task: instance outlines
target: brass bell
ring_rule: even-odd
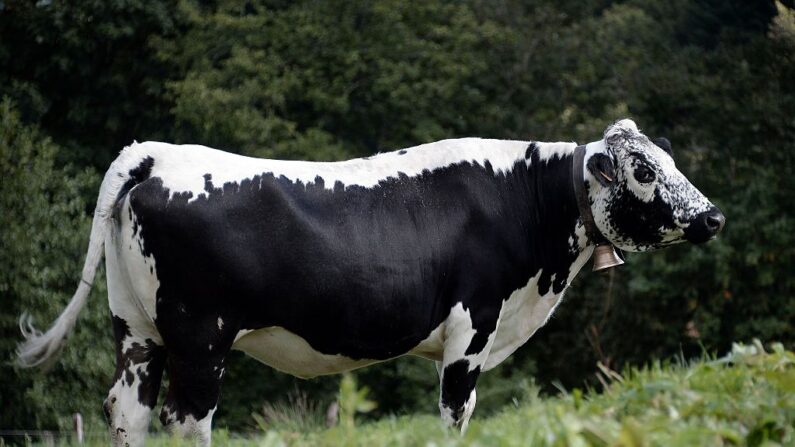
[[[624,262],[617,254],[612,244],[598,244],[594,251],[594,258],[593,271],[600,271],[624,264]]]

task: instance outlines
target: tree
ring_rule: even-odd
[[[370,2],[324,1],[284,5],[278,2],[220,2],[216,8],[202,8],[185,1],[181,5],[190,22],[190,30],[177,40],[160,43],[160,57],[184,67],[185,77],[168,83],[180,141],[192,140],[256,156],[329,160],[361,155],[478,131],[495,136],[500,110],[490,100],[493,88],[490,49],[506,43],[506,33],[490,22],[479,22],[467,5],[430,2],[410,5],[398,1]]]
[[[154,57],[155,49],[148,43],[153,35],[174,34],[179,26],[173,2],[129,0],[113,1],[92,0],[76,2],[58,0],[36,2],[20,0],[13,0],[0,3],[0,82],[0,97],[9,96],[14,100],[24,122],[36,124],[60,144],[59,159],[104,169],[121,149],[135,140],[168,139],[171,119],[163,95],[163,80],[169,73],[169,66]]]

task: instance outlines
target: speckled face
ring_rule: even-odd
[[[714,238],[723,226],[724,216],[676,167],[669,148],[661,148],[640,132],[632,120],[626,119],[615,123],[606,129],[600,150],[591,155],[594,161],[588,163],[587,171],[593,213],[598,228],[612,243],[622,249],[630,251],[647,251],[685,241],[700,243]]]

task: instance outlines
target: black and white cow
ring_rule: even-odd
[[[408,354],[435,360],[441,381],[439,405],[443,420],[464,430],[475,406],[478,374],[496,366],[522,345],[548,320],[572,280],[594,251],[586,235],[575,198],[572,159],[577,144],[490,140],[469,138],[442,141],[360,159],[331,163],[253,159],[202,147],[149,142],[126,147],[108,170],[100,189],[83,276],[73,300],[49,331],[42,334],[27,326],[25,342],[19,347],[20,364],[28,366],[50,363],[83,307],[104,249],[110,306],[116,341],[117,363],[115,378],[104,405],[114,445],[142,444],[165,369],[171,378],[160,419],[170,430],[207,444],[229,350],[238,349],[272,367],[300,377],[334,374]],[[602,140],[586,145],[582,177],[598,231],[616,246],[628,251],[645,251],[687,240],[698,243],[713,238],[723,225],[723,215],[676,169],[667,144],[654,145],[629,119],[609,125]]]

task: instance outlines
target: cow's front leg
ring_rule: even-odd
[[[462,433],[466,430],[470,418],[474,410],[476,401],[476,385],[480,370],[480,365],[475,365],[473,369],[468,359],[460,359],[442,368],[441,389],[439,405],[442,418],[447,425],[459,428]]]
[[[476,386],[479,375],[485,363],[496,333],[498,321],[498,312],[482,313],[471,317],[470,312],[464,310],[462,304],[457,304],[446,321],[444,351],[442,363],[436,362],[440,377],[440,395],[439,406],[442,418],[448,425],[457,427],[464,432],[474,411],[476,400]]]

